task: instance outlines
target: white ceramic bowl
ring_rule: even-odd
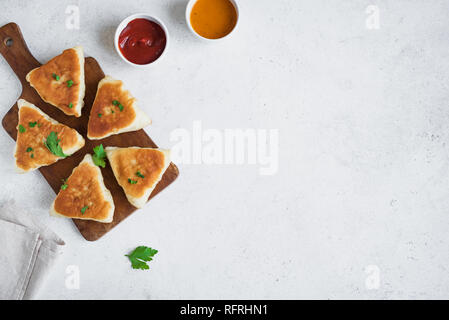
[[[163,58],[168,48],[169,42],[169,35],[168,31],[166,27],[162,21],[156,17],[145,13],[138,13],[129,16],[122,21],[118,26],[115,33],[114,40],[114,44],[117,54],[127,63],[133,66],[143,68],[154,65]],[[142,18],[156,23],[162,28],[165,33],[166,39],[166,45],[161,55],[154,61],[147,64],[137,64],[130,61],[125,58],[120,50],[119,45],[119,37],[124,28],[133,20],[138,18]]]
[[[239,14],[240,16],[239,8],[237,4],[236,0],[228,0],[232,3],[235,8],[237,17],[236,19],[236,23],[233,29],[225,36],[221,38],[216,39],[212,39],[206,38],[198,34],[193,28],[191,24],[190,17],[192,9],[194,5],[198,0],[190,0],[187,5],[186,10],[186,22],[188,27],[192,33],[200,39],[207,42],[216,42],[225,39],[229,37],[234,33],[237,28],[239,20]]]

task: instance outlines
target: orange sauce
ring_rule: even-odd
[[[230,33],[236,25],[237,19],[237,13],[233,4],[228,0],[198,0],[194,5],[191,12],[190,19],[191,24],[195,32],[197,32],[202,37],[210,39],[218,39],[223,37]]]

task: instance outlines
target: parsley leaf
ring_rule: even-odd
[[[122,111],[123,111],[124,107],[118,100],[113,100],[112,103],[114,106],[118,106],[119,110]]]
[[[33,151],[33,148],[29,147],[26,149],[26,152],[30,152]]]
[[[139,171],[137,171],[136,174],[138,177],[143,178],[144,178],[144,175]]]
[[[67,87],[70,88],[73,84],[74,83],[73,80],[68,80],[67,83]]]
[[[87,204],[86,206],[85,206],[80,210],[83,215],[85,212],[88,208]]]
[[[33,122],[29,122],[29,127],[34,127],[35,125],[36,127],[37,121]]]
[[[139,269],[144,270],[149,269],[147,262],[151,261],[154,256],[154,255],[158,253],[158,250],[150,248],[150,247],[143,246],[139,246],[130,254],[124,256],[127,256],[131,262],[133,270],[134,269]]]
[[[61,189],[64,190],[66,190],[68,186],[66,183],[66,179],[62,179],[63,185],[61,185]]]
[[[73,108],[73,103],[69,103],[68,107],[71,108]]]
[[[100,166],[103,168],[105,168],[105,162],[106,154],[105,152],[102,144],[99,145],[93,148],[94,154],[92,158],[95,165]]]
[[[59,81],[60,79],[59,75],[58,75],[54,73],[53,72],[52,76],[55,80]]]
[[[128,178],[128,182],[131,184],[137,184],[137,181],[135,180],[131,180],[133,179]]]
[[[59,157],[66,157],[68,156],[64,154],[62,149],[60,145],[59,146],[60,139],[57,139],[57,133],[53,131],[51,131],[46,140],[44,143],[44,144],[50,152]]]
[[[24,126],[20,124],[18,127],[19,127],[19,131],[20,133],[24,133],[26,130]]]

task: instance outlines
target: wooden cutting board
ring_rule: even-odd
[[[86,92],[84,100],[85,104],[80,118],[65,115],[62,111],[44,102],[37,93],[28,83],[25,78],[29,71],[41,65],[31,54],[26,44],[19,27],[14,23],[10,23],[0,28],[0,52],[9,64],[21,82],[22,90],[20,97],[36,105],[48,115],[54,119],[78,131],[84,138],[86,142],[85,146],[75,154],[46,167],[41,167],[39,170],[54,191],[58,193],[62,184],[61,180],[67,178],[84,157],[86,153],[93,153],[92,149],[97,145],[125,147],[131,146],[148,147],[158,147],[143,130],[114,135],[101,140],[91,141],[87,138],[87,125],[91,107],[95,97],[98,83],[105,75],[96,60],[91,57],[85,58],[85,74]],[[101,168],[105,184],[112,194],[115,206],[114,218],[112,223],[102,223],[86,220],[73,220],[82,235],[86,240],[93,241],[98,239],[117,225],[137,209],[129,203],[122,189],[118,184],[108,163],[105,168]],[[17,136],[18,112],[17,103],[5,114],[2,124],[7,133],[15,140]],[[175,180],[179,173],[177,168],[172,162],[149,198],[150,199],[163,190]],[[60,53],[55,51],[55,55]]]

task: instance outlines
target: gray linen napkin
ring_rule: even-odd
[[[21,209],[15,204],[14,200],[9,200],[0,203],[0,299],[32,299],[36,298],[39,290],[43,285],[53,266],[63,251],[65,244],[59,237],[46,227],[33,218],[31,212],[26,212]]]

